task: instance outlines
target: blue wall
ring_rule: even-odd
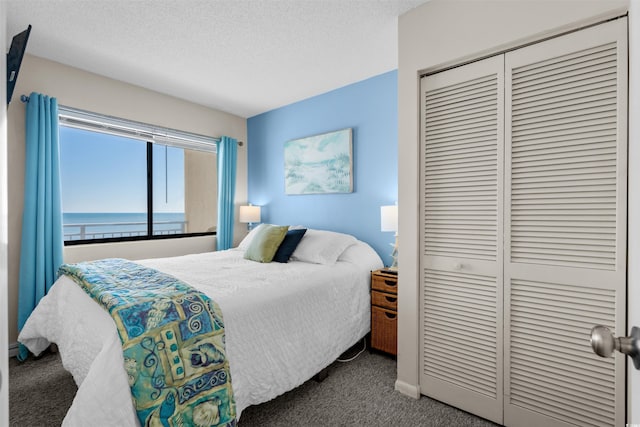
[[[267,223],[297,225],[348,233],[368,243],[379,253],[386,265],[390,264],[391,244],[394,240],[393,232],[380,232],[380,206],[394,204],[397,199],[397,71],[393,71],[249,118],[247,122],[248,140],[248,201],[262,207],[262,221]],[[286,195],[284,188],[284,142],[294,139],[339,130],[345,128],[353,128],[354,192],[344,194]]]

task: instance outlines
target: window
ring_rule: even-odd
[[[217,221],[217,180],[215,146],[215,139],[166,129],[161,130],[142,124],[60,107],[60,165],[64,236],[65,244],[94,243],[214,234]]]

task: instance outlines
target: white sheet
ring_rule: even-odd
[[[232,250],[170,258],[145,260],[140,263],[175,276],[207,294],[221,306],[225,322],[226,344],[238,414],[247,406],[267,401],[301,384],[332,362],[345,350],[368,332],[370,327],[369,272],[382,266],[380,259],[368,245],[361,242],[346,250],[344,260],[328,266],[298,262],[261,264],[243,259],[241,250]],[[64,367],[71,372],[79,388],[72,405],[63,422],[63,426],[139,426],[133,407],[123,363],[122,349],[115,325],[109,314],[99,306],[69,278],[62,276],[38,305],[20,333],[19,340],[37,355],[53,341],[58,344]]]

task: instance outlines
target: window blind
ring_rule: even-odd
[[[59,110],[59,123],[63,126],[97,132],[155,143],[168,146],[216,153],[216,143],[220,139],[212,137],[157,126],[135,121],[118,118],[60,105]]]

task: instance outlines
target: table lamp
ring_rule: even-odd
[[[381,206],[381,231],[386,232],[392,231],[395,232],[395,243],[391,244],[393,248],[391,255],[393,260],[392,265],[388,268],[391,270],[397,270],[398,266],[397,264],[398,246],[398,209],[397,205],[390,205],[386,206]]]
[[[261,210],[260,206],[255,206],[250,204],[247,206],[240,206],[239,211],[239,221],[242,223],[246,223],[249,231],[253,228],[253,224],[261,222]]]

